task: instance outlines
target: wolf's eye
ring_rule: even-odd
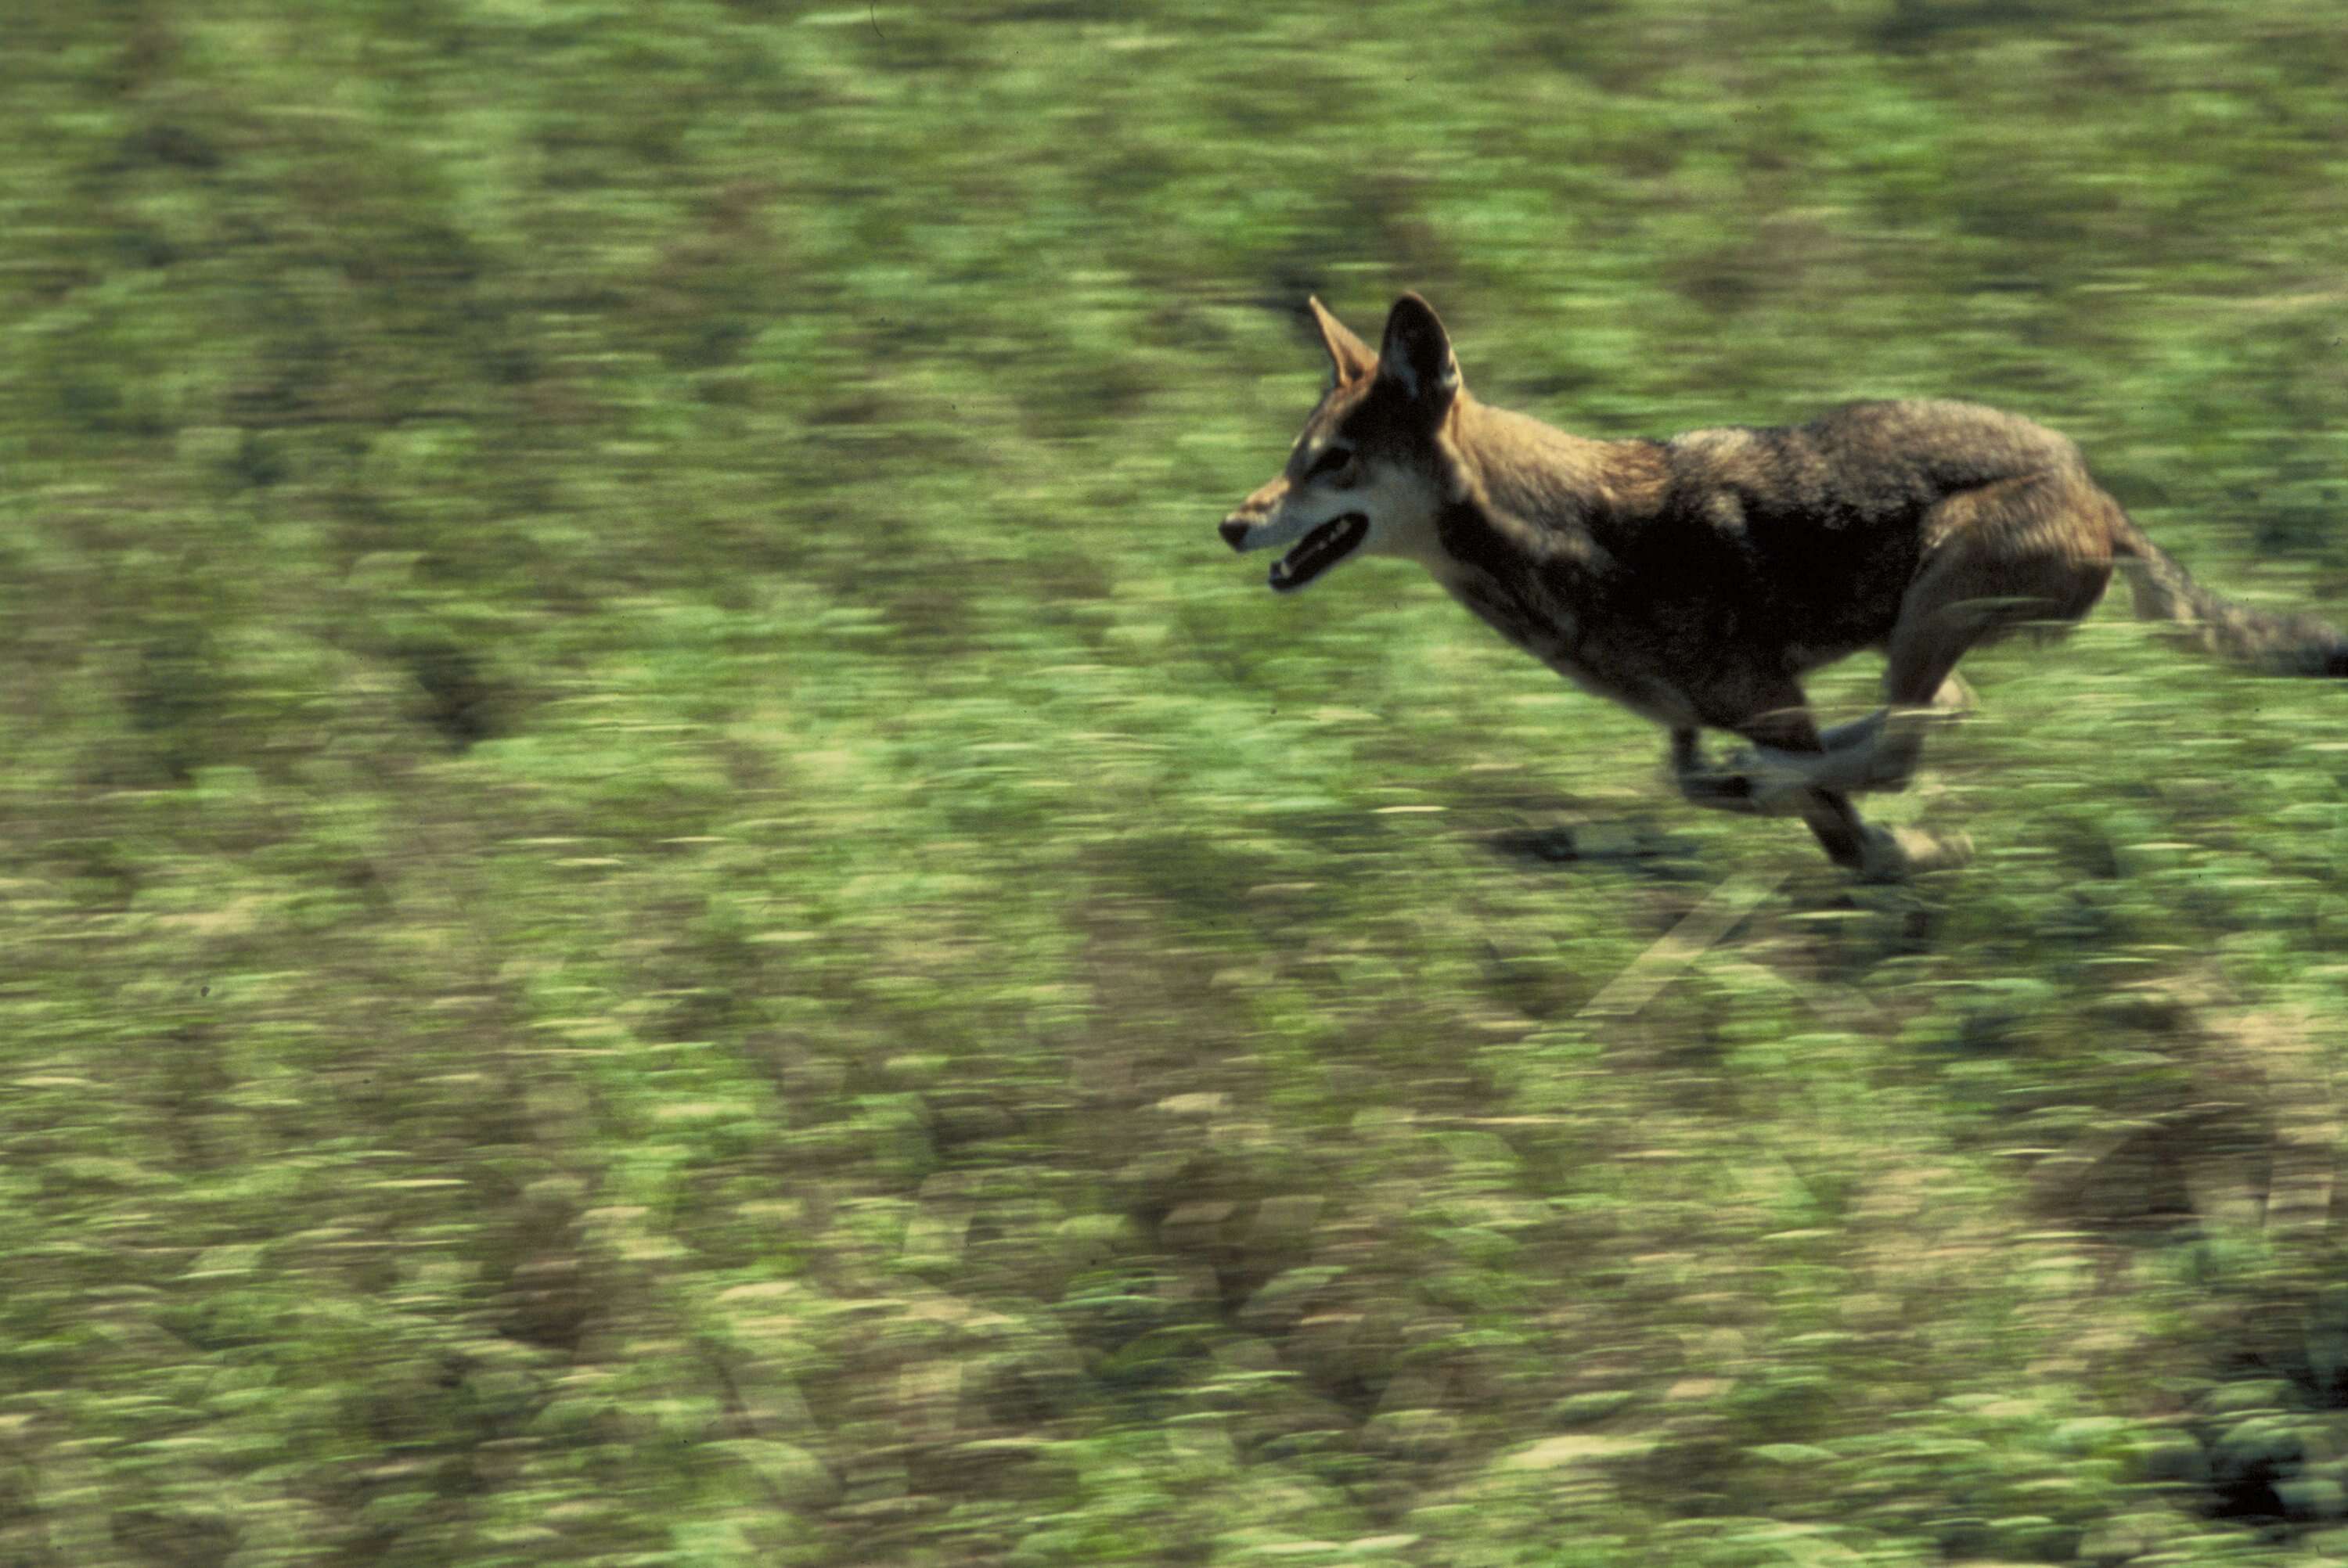
[[[1339,446],[1332,446],[1322,452],[1308,470],[1307,478],[1323,477],[1335,474],[1349,464],[1353,455],[1351,449]]]

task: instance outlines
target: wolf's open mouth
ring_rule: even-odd
[[[1301,588],[1361,545],[1369,529],[1369,519],[1364,514],[1349,512],[1313,529],[1270,569],[1269,586],[1276,592],[1290,592]]]

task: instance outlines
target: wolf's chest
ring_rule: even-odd
[[[1444,586],[1463,605],[1511,642],[1586,692],[1617,702],[1664,724],[1677,726],[1694,723],[1693,706],[1665,671],[1648,668],[1647,663],[1593,628],[1585,626],[1570,607],[1555,602],[1554,596],[1538,589],[1511,587],[1474,573],[1444,576]]]
[[[1544,602],[1545,597],[1528,589],[1513,589],[1476,574],[1444,575],[1443,585],[1464,606],[1516,646],[1552,665],[1572,663],[1579,630],[1570,610]]]

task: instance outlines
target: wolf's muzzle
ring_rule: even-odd
[[[1219,531],[1222,538],[1236,551],[1244,551],[1245,540],[1251,526],[1248,522],[1239,518],[1228,518],[1219,525]]]

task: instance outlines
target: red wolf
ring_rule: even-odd
[[[2023,417],[1961,402],[1890,401],[1847,405],[1801,427],[1697,429],[1667,441],[1586,439],[1477,401],[1466,390],[1447,332],[1424,299],[1407,293],[1394,305],[1375,353],[1315,300],[1307,302],[1331,364],[1329,384],[1281,471],[1220,525],[1234,550],[1285,549],[1269,572],[1274,591],[1296,592],[1355,554],[1414,559],[1468,608],[1557,672],[1667,727],[1673,774],[1687,800],[1714,809],[1800,815],[1838,866],[1881,880],[1962,859],[1962,841],[1863,824],[1849,796],[1909,782],[1927,728],[1962,702],[1952,670],[1969,650],[2029,622],[2075,622],[2099,600],[2116,564],[2127,572],[2138,617],[2174,624],[2206,650],[2294,673],[2348,676],[2348,638],[2312,619],[2263,614],[2216,598],[2147,538],[2089,475],[2073,442]],[[1883,709],[1823,733],[1807,707],[1802,675],[1865,648],[1884,653]],[[1716,764],[1698,746],[1701,727],[1727,731],[1750,743]]]

